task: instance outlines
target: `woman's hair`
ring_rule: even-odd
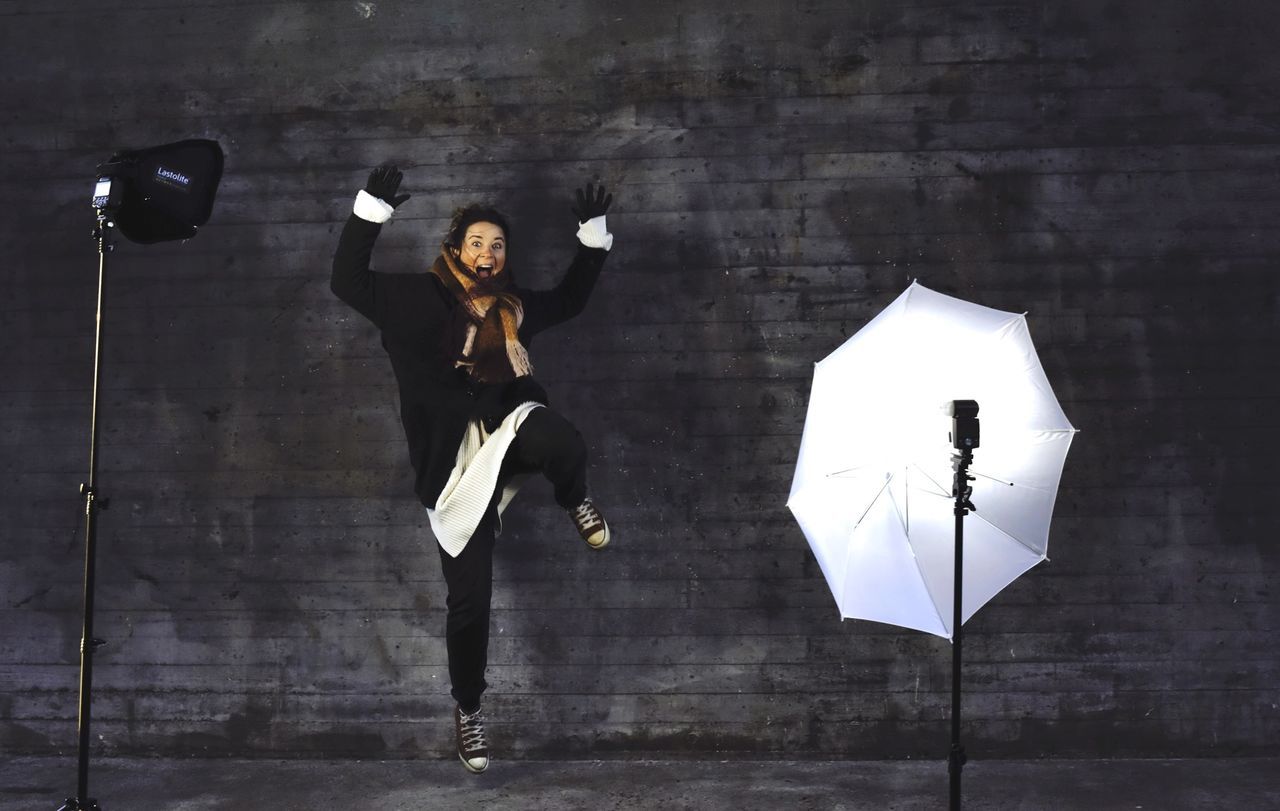
[[[445,242],[455,248],[460,248],[468,227],[478,222],[490,222],[500,227],[509,243],[511,233],[506,216],[501,212],[490,206],[474,203],[455,209],[446,235]]]

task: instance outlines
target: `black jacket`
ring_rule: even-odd
[[[382,226],[351,215],[342,232],[333,262],[331,288],[334,294],[372,321],[381,330],[382,344],[392,363],[400,393],[402,422],[416,476],[415,491],[424,505],[433,507],[449,476],[469,420],[476,416],[499,417],[526,400],[546,402],[545,391],[529,376],[497,388],[475,386],[447,354],[446,331],[452,323],[456,298],[430,273],[384,273],[370,270],[371,253]],[[516,288],[525,309],[519,336],[526,349],[537,333],[580,314],[596,282],[608,251],[581,246],[561,283],[552,290],[534,291]]]

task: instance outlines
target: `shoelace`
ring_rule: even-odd
[[[462,744],[464,751],[473,751],[487,747],[483,722],[482,711],[478,709],[475,713],[469,714],[461,711],[460,718],[462,733]]]
[[[595,509],[591,501],[587,500],[575,509],[573,516],[575,523],[580,527],[585,527],[599,522],[598,514]]]

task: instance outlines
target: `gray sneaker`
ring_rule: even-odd
[[[594,549],[600,549],[606,546],[610,540],[610,532],[608,526],[603,517],[588,497],[577,507],[568,511],[582,539]]]
[[[470,714],[463,712],[460,706],[455,706],[455,722],[458,754],[463,764],[470,772],[478,774],[486,770],[489,763],[482,710],[478,709]]]

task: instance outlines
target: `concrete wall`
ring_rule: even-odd
[[[540,482],[520,495],[499,548],[488,706],[506,756],[677,752],[943,758],[946,750],[950,645],[923,634],[839,618],[811,552],[784,506],[805,413],[812,366],[914,280],[998,308],[1026,312],[1049,378],[1080,433],[1066,468],[1047,562],[1020,579],[967,625],[966,740],[973,756],[1274,753],[1278,722],[1276,458],[1280,73],[1275,12],[1194,2],[938,3],[739,0],[733,3],[294,2],[0,1],[2,273],[0,285],[0,750],[13,753],[74,750],[82,550],[77,487],[86,471],[96,265],[88,200],[95,165],[117,149],[209,136],[228,151],[213,221],[189,244],[122,245],[113,257],[106,303],[101,488],[111,507],[101,518],[95,746],[105,753],[438,756],[451,747],[439,564],[408,474],[391,374],[371,328],[329,295],[326,277],[338,230],[370,166],[397,160],[413,196],[377,248],[383,269],[423,268],[452,206],[477,197],[499,201],[515,218],[514,254],[527,282],[552,284],[572,252],[571,188],[597,178],[617,193],[610,223],[618,242],[588,312],[535,347],[539,375],[592,445],[594,490],[618,537],[606,554],[587,552]]]

